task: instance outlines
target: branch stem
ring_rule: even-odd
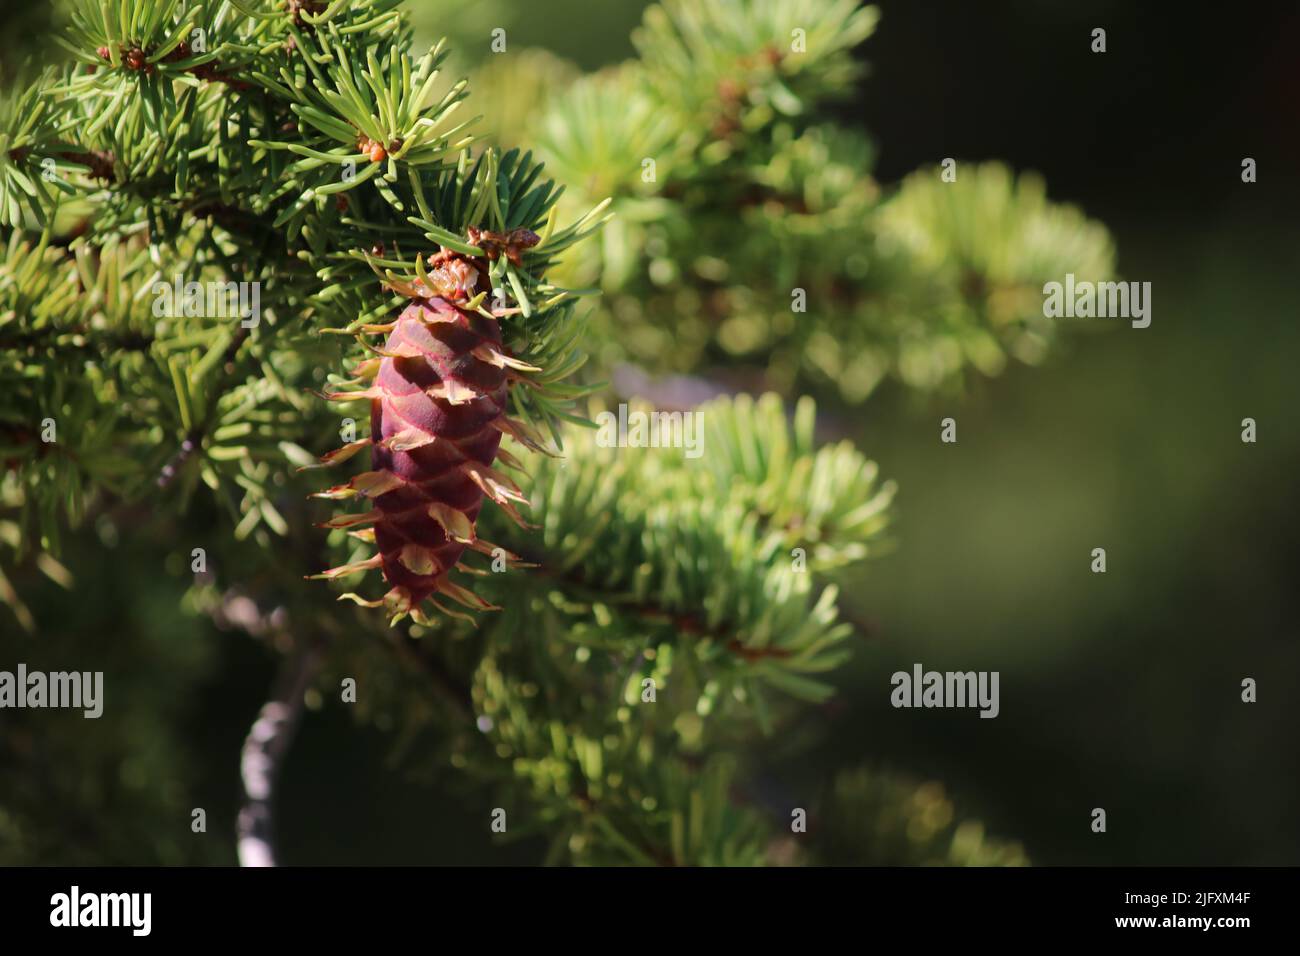
[[[237,819],[238,855],[241,867],[268,867],[277,865],[274,838],[273,800],[283,759],[294,736],[303,708],[304,696],[320,664],[319,653],[314,646],[293,654],[286,659],[278,681],[278,690],[261,709],[248,734],[241,752],[241,775],[243,786],[243,803]]]

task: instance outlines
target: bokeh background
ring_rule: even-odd
[[[1113,232],[1123,278],[1153,283],[1153,323],[1143,331],[1115,323],[1070,335],[1045,364],[970,382],[963,393],[926,397],[886,383],[862,406],[818,395],[831,434],[849,436],[900,485],[895,552],[870,564],[845,592],[862,636],[853,661],[834,676],[840,695],[777,738],[753,741],[764,790],[791,806],[843,769],[871,763],[942,781],[958,806],[997,834],[1019,840],[1035,864],[1300,864],[1298,588],[1300,513],[1293,505],[1300,455],[1297,401],[1300,155],[1295,106],[1300,89],[1300,15],[1293,5],[1239,4],[1209,20],[1128,2],[882,2],[882,26],[860,52],[872,73],[839,118],[868,128],[880,149],[876,177],[886,185],[939,158],[996,159],[1045,175],[1052,199],[1074,203]],[[41,825],[6,817],[0,795],[0,862],[232,862],[240,743],[275,674],[275,657],[258,643],[182,610],[183,576],[156,574],[157,542],[127,534],[110,557],[90,535],[71,543],[65,562],[78,582],[70,593],[33,574],[17,582],[40,625],[38,639],[22,637],[0,608],[0,662],[62,660],[72,645],[83,669],[151,668],[167,679],[143,683],[122,718],[139,726],[128,753],[118,750],[120,729],[50,713],[39,735],[0,724],[0,791],[41,800]],[[452,769],[415,769],[392,758],[392,734],[356,725],[339,705],[310,711],[285,765],[279,824],[282,857],[289,863],[504,863],[537,860],[539,842],[494,845]],[[447,31],[467,67],[487,55],[490,30],[505,26],[512,44],[544,47],[588,70],[625,58],[644,3],[633,0],[482,1],[447,19],[440,3],[417,15],[428,38]],[[889,674],[918,662],[938,670],[992,669],[1001,672],[1001,717],[991,722],[962,711],[895,711],[888,704]],[[51,49],[47,5],[0,1],[0,79],[10,80],[17,57]],[[202,846],[159,821],[176,806],[207,809],[210,839]],[[1108,53],[1091,55],[1085,40],[1094,25],[1108,29]],[[959,444],[938,443],[939,419],[958,419]],[[1108,833],[1090,833],[1087,814],[1098,805],[1108,811]],[[1092,548],[1107,548],[1108,574],[1089,573]],[[1259,681],[1259,703],[1240,702],[1243,677]],[[1259,182],[1240,182],[1242,157],[1258,160]],[[1257,419],[1259,442],[1240,442],[1241,418]]]

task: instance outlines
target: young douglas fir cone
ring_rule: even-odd
[[[517,561],[516,557],[476,536],[476,518],[487,495],[520,524],[525,524],[512,503],[526,501],[515,484],[492,467],[497,459],[514,468],[518,463],[498,446],[505,433],[531,448],[545,450],[526,424],[506,418],[509,390],[521,370],[539,370],[507,355],[496,316],[481,309],[488,268],[485,261],[445,250],[430,260],[428,273],[412,283],[390,282],[397,291],[413,300],[392,324],[364,327],[363,332],[389,334],[383,347],[357,369],[355,382],[374,379],[365,390],[326,394],[329,400],[352,401],[367,397],[371,402],[371,437],[348,444],[321,459],[328,466],[345,460],[369,445],[373,469],[315,497],[338,498],[365,496],[374,505],[369,512],[337,516],[324,527],[358,529],[349,533],[377,545],[378,553],[364,560],[331,569],[317,577],[332,578],[378,567],[391,588],[381,600],[368,601],[352,593],[343,596],[366,606],[384,606],[395,622],[408,613],[419,622],[429,620],[419,608],[426,599],[443,613],[465,618],[433,597],[439,594],[475,610],[496,609],[449,578],[467,548]],[[527,229],[500,234],[470,228],[468,240],[492,259],[503,254],[514,262],[540,238]]]

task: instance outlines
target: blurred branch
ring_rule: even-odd
[[[259,867],[276,865],[273,837],[273,799],[282,761],[293,738],[302,711],[304,695],[320,664],[318,646],[312,645],[287,657],[277,682],[279,690],[261,709],[245,741],[241,755],[241,774],[244,798],[237,820],[238,855],[241,866]]]

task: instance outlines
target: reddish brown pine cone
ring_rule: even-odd
[[[438,589],[438,578],[456,565],[467,544],[448,536],[442,520],[430,516],[434,512],[454,508],[473,526],[482,504],[483,490],[464,465],[469,461],[489,468],[495,460],[502,434],[492,423],[503,414],[507,396],[506,369],[474,356],[475,348],[500,352],[501,336],[495,320],[459,310],[438,298],[406,308],[389,337],[384,350],[396,356],[382,360],[377,383],[384,396],[372,400],[372,439],[391,439],[411,430],[436,440],[400,452],[378,444],[372,451],[373,469],[394,473],[404,483],[374,500],[383,517],[374,525],[384,576],[393,585],[405,588],[416,605]],[[461,399],[456,405],[443,395],[449,393]]]
[[[522,524],[513,504],[524,500],[515,484],[491,467],[498,458],[512,465],[515,461],[498,447],[505,432],[536,448],[536,441],[523,425],[504,416],[513,370],[533,368],[506,355],[496,319],[465,310],[441,297],[418,298],[388,327],[389,335],[376,364],[368,363],[375,383],[363,391],[332,393],[326,397],[339,400],[371,399],[372,435],[325,457],[326,464],[343,460],[365,446],[372,446],[372,469],[321,497],[365,496],[373,500],[374,509],[363,514],[342,515],[325,524],[329,527],[349,528],[372,524],[374,529],[352,533],[377,545],[379,551],[372,558],[325,572],[327,578],[379,566],[391,588],[382,601],[353,600],[372,606],[385,605],[393,615],[409,613],[421,618],[418,608],[426,600],[445,612],[452,613],[433,597],[439,593],[480,611],[492,607],[452,581],[449,576],[468,547],[491,554],[495,547],[477,538],[475,524],[486,494]]]

